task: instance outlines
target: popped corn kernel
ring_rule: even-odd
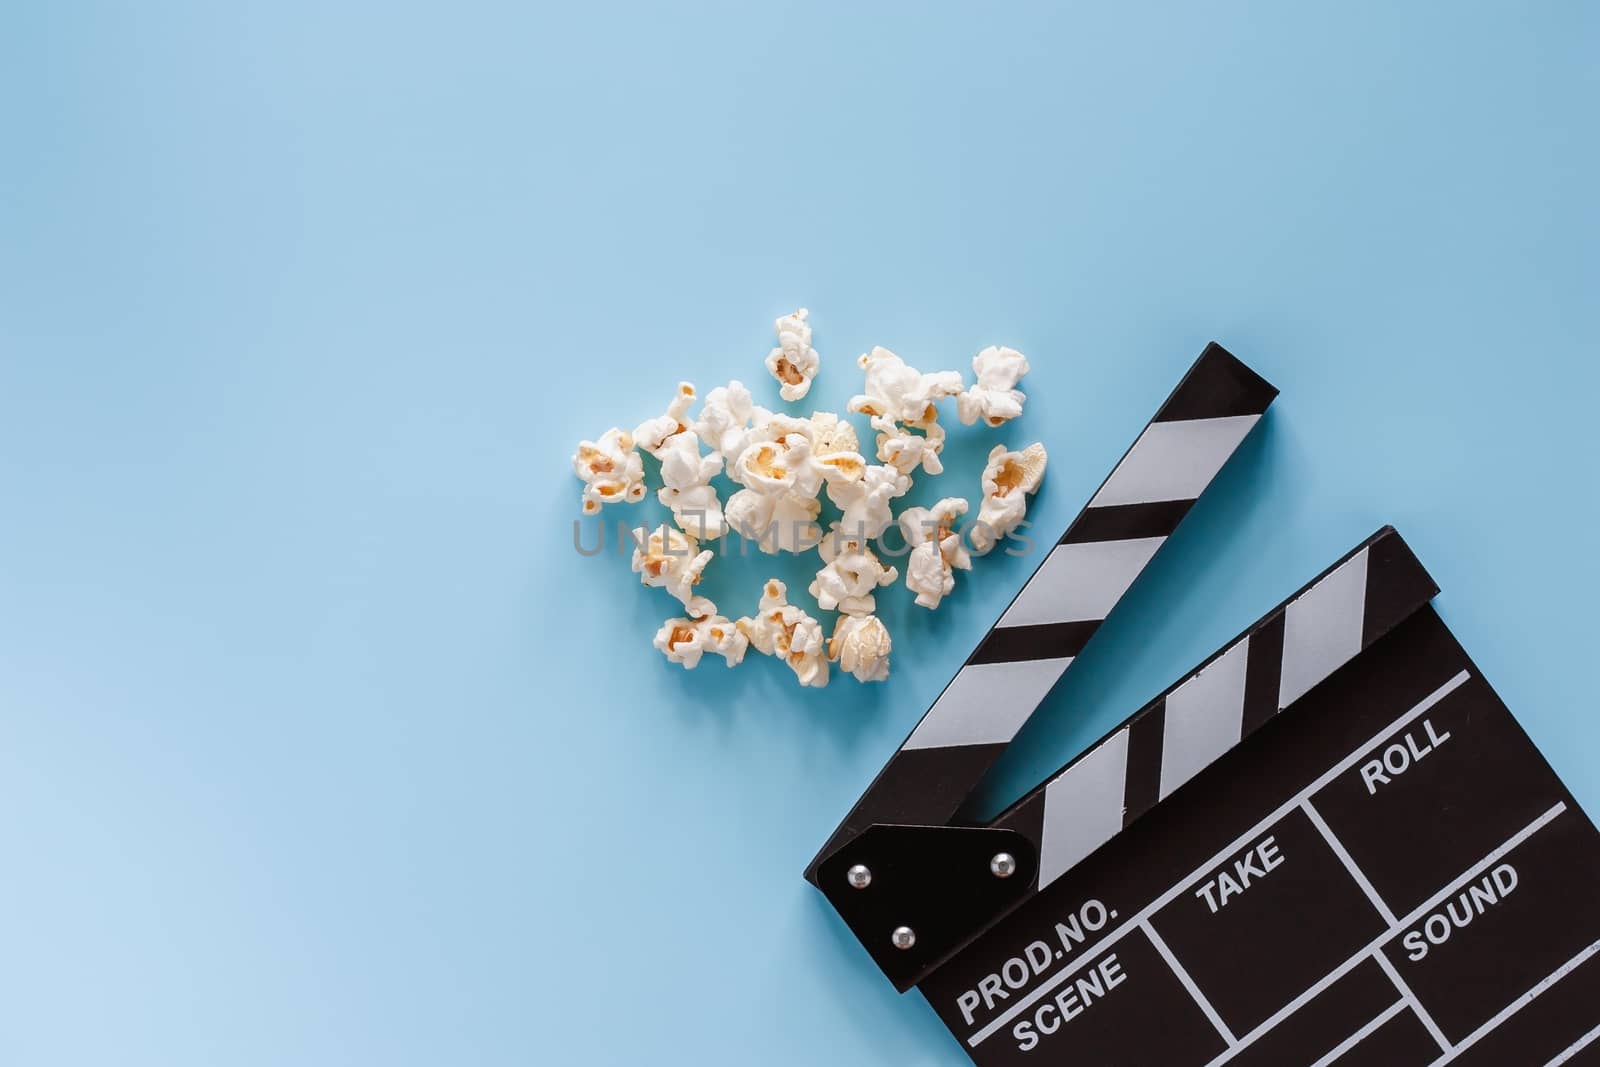
[[[837,621],[834,633],[828,644],[829,657],[843,669],[862,682],[878,682],[888,679],[890,666],[889,657],[892,650],[892,640],[887,629],[877,615],[843,615]]]
[[[866,376],[864,393],[851,398],[846,410],[868,415],[877,434],[878,459],[909,475],[919,467],[932,476],[942,472],[941,452],[946,434],[937,422],[939,400],[960,395],[963,385],[960,373],[952,371],[923,373],[906,364],[896,353],[877,346],[857,360]]]
[[[937,608],[944,597],[954,589],[954,569],[971,570],[971,558],[956,523],[969,509],[968,501],[960,498],[943,498],[930,508],[915,507],[904,510],[899,519],[904,538],[912,548],[906,562],[906,585],[916,594],[915,603],[931,610]]]
[[[681,664],[686,669],[696,669],[705,653],[722,656],[730,669],[742,662],[749,640],[734,622],[713,611],[711,615],[699,619],[673,618],[665,621],[654,637],[653,645],[665,655],[670,662]]]
[[[1008,451],[1004,445],[997,445],[991,450],[982,478],[983,495],[978,516],[971,532],[972,548],[979,555],[984,555],[1019,526],[1026,516],[1027,496],[1037,491],[1045,472],[1047,455],[1042,443],[1035,443],[1020,451]]]
[[[585,483],[581,496],[581,506],[584,514],[597,514],[605,503],[636,502],[645,496],[644,474],[642,460],[635,450],[633,437],[625,431],[614,427],[602,435],[597,442],[581,441],[571,461],[574,474]]]
[[[636,428],[633,435],[639,448],[658,457],[662,447],[672,436],[689,430],[688,412],[696,397],[694,386],[688,382],[680,382],[675,393],[664,414],[645,421]]]
[[[1010,347],[988,346],[978,353],[971,362],[977,379],[973,386],[956,397],[958,415],[963,425],[971,425],[981,418],[988,426],[997,427],[1021,415],[1026,397],[1015,385],[1030,369],[1027,357]]]
[[[853,425],[831,412],[813,412],[810,418],[810,435],[815,453],[819,456],[825,456],[843,453],[859,453],[859,441],[857,433]]]
[[[750,391],[740,381],[734,380],[725,385],[713,388],[705,397],[700,414],[690,428],[717,454],[723,456],[729,467],[736,461],[751,437],[752,424],[763,425],[771,419],[771,413],[753,402]]]
[[[961,374],[953,371],[923,373],[910,366],[896,353],[877,345],[857,359],[865,374],[864,393],[851,398],[847,410],[870,416],[883,416],[903,422],[931,421],[937,414],[929,408],[939,400],[958,395],[963,389]]]
[[[835,534],[871,541],[882,535],[893,521],[889,502],[906,494],[911,488],[911,478],[889,465],[865,466],[860,479],[829,481],[826,495],[843,512],[834,525]]]
[[[672,510],[674,520],[681,529],[700,540],[716,539],[726,531],[726,524],[720,499],[710,481],[723,467],[723,457],[715,452],[705,456],[701,453],[698,435],[691,429],[671,435],[655,452],[661,463],[663,486],[658,492],[658,500]]]
[[[802,686],[824,687],[829,681],[829,666],[826,643],[821,624],[802,609],[788,602],[785,582],[770,578],[765,584],[756,617],[741,617],[735,624],[748,639],[750,645],[763,654],[779,657],[791,668]]]
[[[876,609],[874,592],[877,588],[890,585],[898,578],[897,568],[884,566],[864,541],[836,533],[823,538],[818,547],[825,564],[809,587],[809,591],[823,610],[838,610],[847,615],[869,615]]]
[[[640,575],[642,584],[663,589],[683,603],[690,617],[699,618],[715,614],[715,605],[708,599],[693,592],[714,554],[711,550],[699,550],[697,540],[683,532],[664,525],[651,530],[641,527],[631,531],[635,546],[632,558],[632,570]]]
[[[774,322],[779,345],[771,350],[765,361],[766,368],[780,384],[780,395],[786,401],[795,401],[805,397],[819,368],[820,359],[815,349],[811,347],[812,330],[807,321],[809,313],[807,309],[801,308],[794,313],[780,317]]]
[[[776,413],[765,425],[752,430],[753,437],[728,472],[731,479],[745,487],[731,496],[725,512],[730,527],[771,555],[781,551],[796,553],[813,548],[823,533],[816,520],[822,506],[816,497],[825,479],[845,478],[859,457],[837,453],[820,461],[813,453],[812,424],[806,419]]]

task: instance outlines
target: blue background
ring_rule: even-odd
[[[801,692],[774,660],[684,674],[648,646],[672,601],[638,585],[623,559],[575,554],[573,444],[660,411],[680,376],[706,388],[738,376],[777,403],[761,365],[777,314],[810,306],[824,365],[811,401],[838,410],[859,385],[855,354],[883,343],[926,369],[961,368],[982,344],[1011,343],[1033,357],[1027,417],[1003,434],[954,428],[946,476],[920,481],[914,500],[975,492],[990,443],[1044,439],[1053,459],[1033,514],[1043,532],[1064,526],[1204,342],[1216,337],[1284,389],[1277,408],[1021,739],[989,800],[998,805],[1054,767],[1382,523],[1396,523],[1444,587],[1439,607],[1583,802],[1600,807],[1594,700],[1596,295],[1600,17],[1586,4],[843,5],[334,5],[10,3],[0,15],[0,997],[0,1058],[9,1064],[963,1064],[926,1004],[893,994],[799,871],[1038,559],[984,558],[936,616],[912,607],[902,585],[882,599],[897,644],[890,683]],[[803,603],[804,567],[756,558],[718,562],[706,588],[732,613],[748,613],[766,573],[786,575]]]

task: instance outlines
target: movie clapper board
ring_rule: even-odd
[[[1429,604],[1438,589],[1397,532],[1384,528],[990,823],[966,826],[956,818],[963,802],[1275,398],[1276,390],[1216,344],[1206,350],[805,872],[899,990],[920,989],[975,1063],[1161,1067],[1446,1064],[1481,1067],[1600,1063],[1600,835]]]

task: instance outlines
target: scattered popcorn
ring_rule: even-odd
[[[653,643],[656,648],[664,653],[670,662],[679,663],[687,669],[695,669],[705,653],[721,655],[730,669],[742,661],[750,641],[736,624],[721,615],[714,613],[705,617],[696,619],[678,618],[668,619],[656,634]]]
[[[878,458],[908,475],[920,466],[929,475],[941,474],[943,468],[939,456],[945,436],[937,421],[937,400],[960,395],[964,386],[959,372],[945,371],[924,374],[909,366],[896,354],[881,347],[875,347],[857,360],[866,373],[865,392],[852,398],[847,408],[850,412],[868,415],[877,433]],[[920,434],[907,433],[908,428],[918,430]]]
[[[874,589],[892,584],[898,577],[898,569],[884,566],[863,540],[839,536],[836,532],[822,540],[818,547],[825,564],[808,589],[823,610],[838,610],[847,615],[869,615],[875,611]]]
[[[954,589],[953,569],[971,570],[971,559],[961,534],[955,527],[958,519],[968,511],[968,502],[960,498],[943,498],[930,508],[915,507],[906,509],[900,516],[900,525],[907,544],[913,547],[907,561],[906,584],[916,594],[915,603],[931,610],[937,608],[942,599]]]
[[[821,624],[798,607],[788,603],[785,582],[770,578],[765,585],[756,618],[740,618],[735,624],[756,650],[764,654],[782,657],[794,671],[802,686],[826,687],[829,679],[829,661]]]
[[[652,530],[638,528],[631,531],[636,546],[632,558],[632,571],[640,574],[643,585],[665,589],[686,606],[689,615],[696,619],[715,615],[716,607],[709,599],[693,594],[693,587],[700,582],[704,570],[715,554],[710,550],[700,551],[695,539],[680,531],[664,525]]]
[[[666,412],[639,425],[634,432],[634,437],[639,447],[656,456],[668,439],[689,429],[686,421],[688,410],[695,400],[695,388],[690,382],[680,382],[676,393]]]
[[[892,640],[884,624],[874,615],[847,615],[840,616],[828,645],[829,657],[839,664],[841,669],[851,674],[860,682],[875,682],[887,680],[889,672],[889,656],[892,649]]]
[[[602,435],[598,442],[581,441],[572,459],[573,472],[585,483],[581,498],[583,512],[590,515],[599,512],[603,504],[620,501],[638,502],[646,493],[642,460],[634,449],[634,438],[622,429],[613,428]]]
[[[889,465],[872,465],[864,468],[861,478],[851,481],[829,481],[827,488],[827,496],[843,513],[834,525],[834,535],[865,540],[875,540],[894,522],[889,502],[907,493],[912,485],[911,478]]]
[[[1015,387],[1018,380],[1030,371],[1028,360],[1022,353],[1008,347],[990,346],[979,352],[972,362],[976,378],[976,384],[956,397],[958,415],[963,425],[971,425],[981,417],[989,426],[997,427],[1021,415],[1025,395]]]
[[[892,637],[877,613],[879,591],[903,576],[918,605],[935,610],[954,589],[954,570],[972,568],[972,554],[985,555],[1026,521],[1028,498],[1040,487],[1047,459],[1042,443],[1015,452],[998,445],[988,455],[979,513],[967,538],[957,525],[970,508],[966,499],[944,498],[931,507],[909,507],[897,519],[910,551],[900,568],[885,565],[871,544],[896,523],[892,503],[910,492],[915,474],[940,475],[946,434],[939,422],[939,401],[954,398],[961,423],[1000,426],[1021,415],[1026,398],[1016,385],[1030,371],[1026,356],[1009,347],[989,346],[972,358],[976,382],[968,389],[957,371],[921,372],[887,349],[876,347],[858,359],[866,377],[862,393],[850,399],[846,411],[869,417],[876,462],[864,455],[856,426],[833,412],[812,412],[808,417],[767,410],[737,379],[710,391],[693,418],[697,394],[691,382],[681,382],[663,414],[640,423],[631,434],[617,427],[579,445],[571,466],[583,483],[582,513],[596,516],[608,502],[639,502],[646,494],[644,451],[660,463],[659,501],[671,510],[672,522],[633,530],[632,568],[644,585],[664,589],[684,605],[682,616],[665,620],[652,641],[669,661],[693,670],[708,653],[738,666],[752,645],[763,654],[783,657],[803,686],[825,687],[833,664],[863,683],[887,679]],[[839,612],[830,638],[822,622],[787,600],[787,585],[774,577],[765,583],[756,616],[730,620],[695,590],[715,552],[700,545],[723,537],[734,529],[768,553],[818,551],[822,564],[808,590],[823,611]],[[806,398],[820,366],[806,308],[775,320],[778,345],[765,359],[785,402]],[[822,490],[841,513],[826,535],[819,524]],[[724,503],[715,481],[721,473],[737,487]]]
[[[663,488],[658,491],[658,501],[670,507],[678,527],[699,540],[716,539],[726,531],[726,524],[720,500],[709,482],[724,466],[721,454],[701,455],[698,435],[691,428],[668,437],[655,453],[660,460]]]
[[[1021,451],[1008,451],[1004,445],[997,445],[991,450],[982,478],[983,497],[976,523],[971,532],[973,550],[979,555],[984,555],[1019,526],[1025,517],[1027,505],[1026,497],[1038,489],[1046,469],[1047,455],[1042,443],[1036,443]]]
[[[778,318],[775,323],[779,346],[771,350],[765,361],[766,368],[780,384],[780,395],[786,401],[795,401],[806,397],[819,367],[819,356],[811,346],[812,331],[807,321],[809,310],[802,308],[791,314]]]

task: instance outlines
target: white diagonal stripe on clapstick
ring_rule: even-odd
[[[1241,735],[1249,641],[1238,643],[1166,697],[1159,797],[1164,798],[1239,742]]]
[[[1363,549],[1289,605],[1285,617],[1285,630],[1280,683],[1279,708],[1287,707],[1361,651],[1364,624],[1369,550]]]
[[[1072,661],[1072,657],[1024,661],[964,665],[901,747],[905,750],[984,744],[1007,744]]]
[[[1055,623],[1104,620],[1164,542],[1164,536],[1128,540],[1062,544],[1055,547],[997,623],[997,628]]]
[[[1259,413],[1215,418],[1150,423],[1090,503],[1091,508],[1198,498],[1260,417]]]
[[[1121,829],[1123,799],[1126,783],[1129,731],[1124,727],[1072,766],[1071,773],[1061,775],[1046,787],[1041,835],[1038,885],[1041,889],[1071,868]]]

